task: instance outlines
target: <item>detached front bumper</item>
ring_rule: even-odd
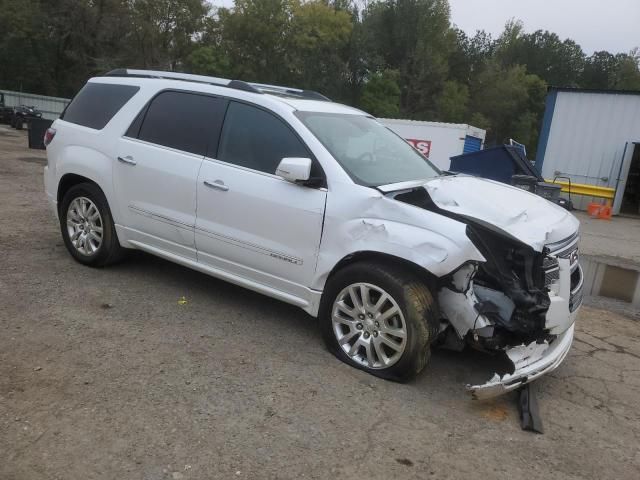
[[[534,342],[528,345],[523,345],[511,348],[505,352],[514,365],[515,371],[511,374],[507,374],[501,377],[497,374],[487,383],[480,385],[467,385],[467,388],[475,399],[481,400],[497,396],[514,390],[556,369],[566,357],[571,347],[574,335],[574,325],[572,324],[565,332],[560,335],[550,344],[546,342],[539,344]]]

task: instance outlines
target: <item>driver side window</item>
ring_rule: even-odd
[[[274,174],[279,163],[284,157],[310,157],[309,151],[301,141],[285,123],[275,116],[261,109],[245,104],[231,101],[229,105],[222,129],[217,159],[222,161],[267,173]]]

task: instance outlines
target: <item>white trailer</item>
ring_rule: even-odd
[[[390,119],[380,118],[380,122],[405,139],[441,169],[448,170],[450,166],[450,157],[465,153],[482,150],[487,131],[465,124],[457,124],[396,119]]]

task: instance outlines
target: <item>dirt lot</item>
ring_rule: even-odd
[[[42,182],[43,153],[26,150],[25,134],[0,127],[0,454],[0,480],[105,479],[322,478],[416,478],[637,479],[640,468],[640,326],[635,320],[585,306],[579,316],[576,341],[568,359],[556,372],[537,382],[545,435],[520,431],[513,395],[482,403],[471,401],[463,388],[466,382],[491,377],[490,361],[480,354],[435,352],[429,369],[412,384],[400,385],[379,380],[338,362],[324,349],[314,321],[300,310],[144,254],[134,254],[124,264],[101,270],[85,268],[74,262],[63,247],[57,225],[46,206]]]

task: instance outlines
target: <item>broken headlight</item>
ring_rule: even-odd
[[[495,322],[496,327],[513,337],[515,341],[527,342],[544,336],[545,316],[551,302],[547,293],[544,264],[546,253],[540,253],[513,238],[478,225],[468,225],[467,234],[486,259],[485,263],[481,264],[474,280],[477,297],[496,305],[495,311],[488,310],[485,314]]]

